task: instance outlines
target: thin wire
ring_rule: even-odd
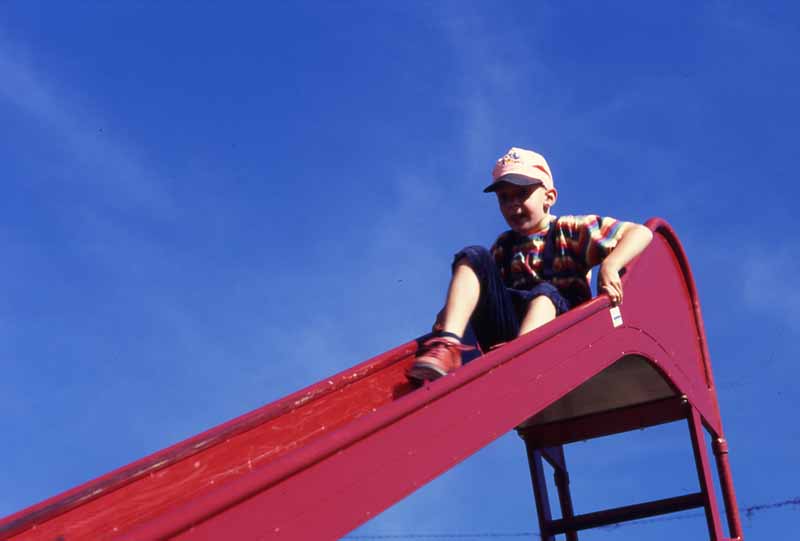
[[[525,532],[507,532],[445,533],[399,534],[358,535],[341,538],[341,541],[402,539],[466,539],[535,537],[541,539],[541,534],[531,531]],[[597,529],[612,530],[631,526],[670,521],[683,520],[704,517],[704,513],[695,512],[672,516],[657,517],[603,526]],[[755,505],[746,507],[740,507],[739,510],[748,518],[762,511],[792,507],[800,507],[800,496],[786,500]]]
[[[466,539],[489,538],[500,538],[529,537],[534,536],[541,539],[540,534],[533,532],[514,532],[510,533],[490,532],[482,533],[450,533],[428,534],[383,534],[360,536],[350,536],[342,538],[342,541],[357,540],[401,539]]]

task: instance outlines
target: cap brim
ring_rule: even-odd
[[[490,193],[495,191],[500,184],[504,183],[508,183],[520,186],[527,186],[540,184],[545,185],[544,181],[523,175],[515,174],[508,174],[500,177],[482,191],[485,193]]]

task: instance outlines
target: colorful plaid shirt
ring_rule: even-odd
[[[553,258],[553,277],[551,281],[568,300],[575,306],[591,298],[591,290],[586,276],[590,269],[601,262],[615,247],[621,236],[623,222],[613,218],[594,215],[564,216],[554,218],[549,227],[556,227]],[[504,282],[508,288],[528,290],[543,280],[543,256],[548,229],[528,236],[509,231],[501,234],[492,246],[491,251]]]

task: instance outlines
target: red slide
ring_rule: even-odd
[[[710,540],[741,539],[741,530],[697,295],[689,266],[677,237],[667,223],[654,218],[646,224],[655,232],[653,242],[628,268],[624,276],[625,303],[619,310],[611,307],[606,296],[595,298],[543,327],[477,359],[452,374],[413,390],[404,376],[419,342],[411,341],[287,397],[3,519],[0,523],[0,541],[265,539],[337,539],[515,427],[527,444],[543,540],[563,532],[572,540],[580,529],[696,507],[705,508]],[[567,486],[558,485],[563,519],[551,519],[540,473],[542,457],[564,471],[562,444],[681,419],[690,425],[701,492],[579,516],[572,512]],[[710,432],[727,516],[728,536],[723,533],[703,431]]]

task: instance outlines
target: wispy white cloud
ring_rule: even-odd
[[[158,173],[146,163],[141,150],[116,140],[101,130],[106,123],[100,115],[83,110],[76,100],[71,99],[65,84],[50,79],[30,61],[30,53],[24,55],[17,46],[0,36],[0,99],[13,106],[25,121],[27,127],[36,131],[41,138],[43,148],[60,149],[78,174],[72,176],[72,180],[96,189],[107,199],[102,204],[124,209],[137,208],[158,215],[168,215],[173,209],[173,205]]]
[[[549,94],[544,81],[552,81],[552,74],[536,52],[530,50],[521,28],[506,27],[500,33],[492,24],[493,18],[487,17],[470,4],[458,3],[458,11],[441,5],[436,11],[438,21],[450,46],[450,50],[459,68],[460,78],[454,84],[454,97],[463,114],[463,139],[465,163],[469,170],[486,175],[487,158],[505,150],[505,145],[521,140],[531,144],[553,127],[539,120],[539,106],[545,102]],[[536,110],[537,121],[531,121]],[[500,148],[497,141],[505,141]]]
[[[472,175],[488,176],[488,169],[493,160],[510,145],[528,145],[543,151],[549,156],[564,197],[556,209],[561,213],[586,212],[622,213],[629,219],[646,219],[635,214],[636,206],[648,201],[659,200],[658,213],[674,216],[685,211],[686,201],[702,201],[708,192],[705,182],[692,183],[678,196],[673,188],[675,178],[692,173],[691,158],[675,148],[641,137],[644,112],[663,110],[664,95],[670,95],[673,103],[681,103],[689,122],[700,102],[689,82],[678,74],[660,78],[632,77],[608,96],[590,101],[581,98],[563,74],[554,69],[547,56],[530,37],[530,28],[522,24],[496,29],[496,19],[479,12],[477,7],[460,3],[457,10],[438,10],[439,21],[461,74],[453,92],[463,114],[463,153],[467,172]],[[614,183],[615,190],[627,190],[625,200],[633,203],[624,208],[593,208],[601,198],[595,191],[583,189],[586,177]],[[543,4],[537,8],[543,29],[554,15],[552,7]],[[622,198],[615,198],[612,204],[617,205]]]
[[[778,321],[787,328],[795,332],[800,331],[800,293],[795,284],[796,277],[791,271],[800,256],[800,245],[786,245],[778,247],[760,246],[758,241],[754,239],[752,246],[739,261],[738,268],[741,278],[743,303],[752,310]]]

